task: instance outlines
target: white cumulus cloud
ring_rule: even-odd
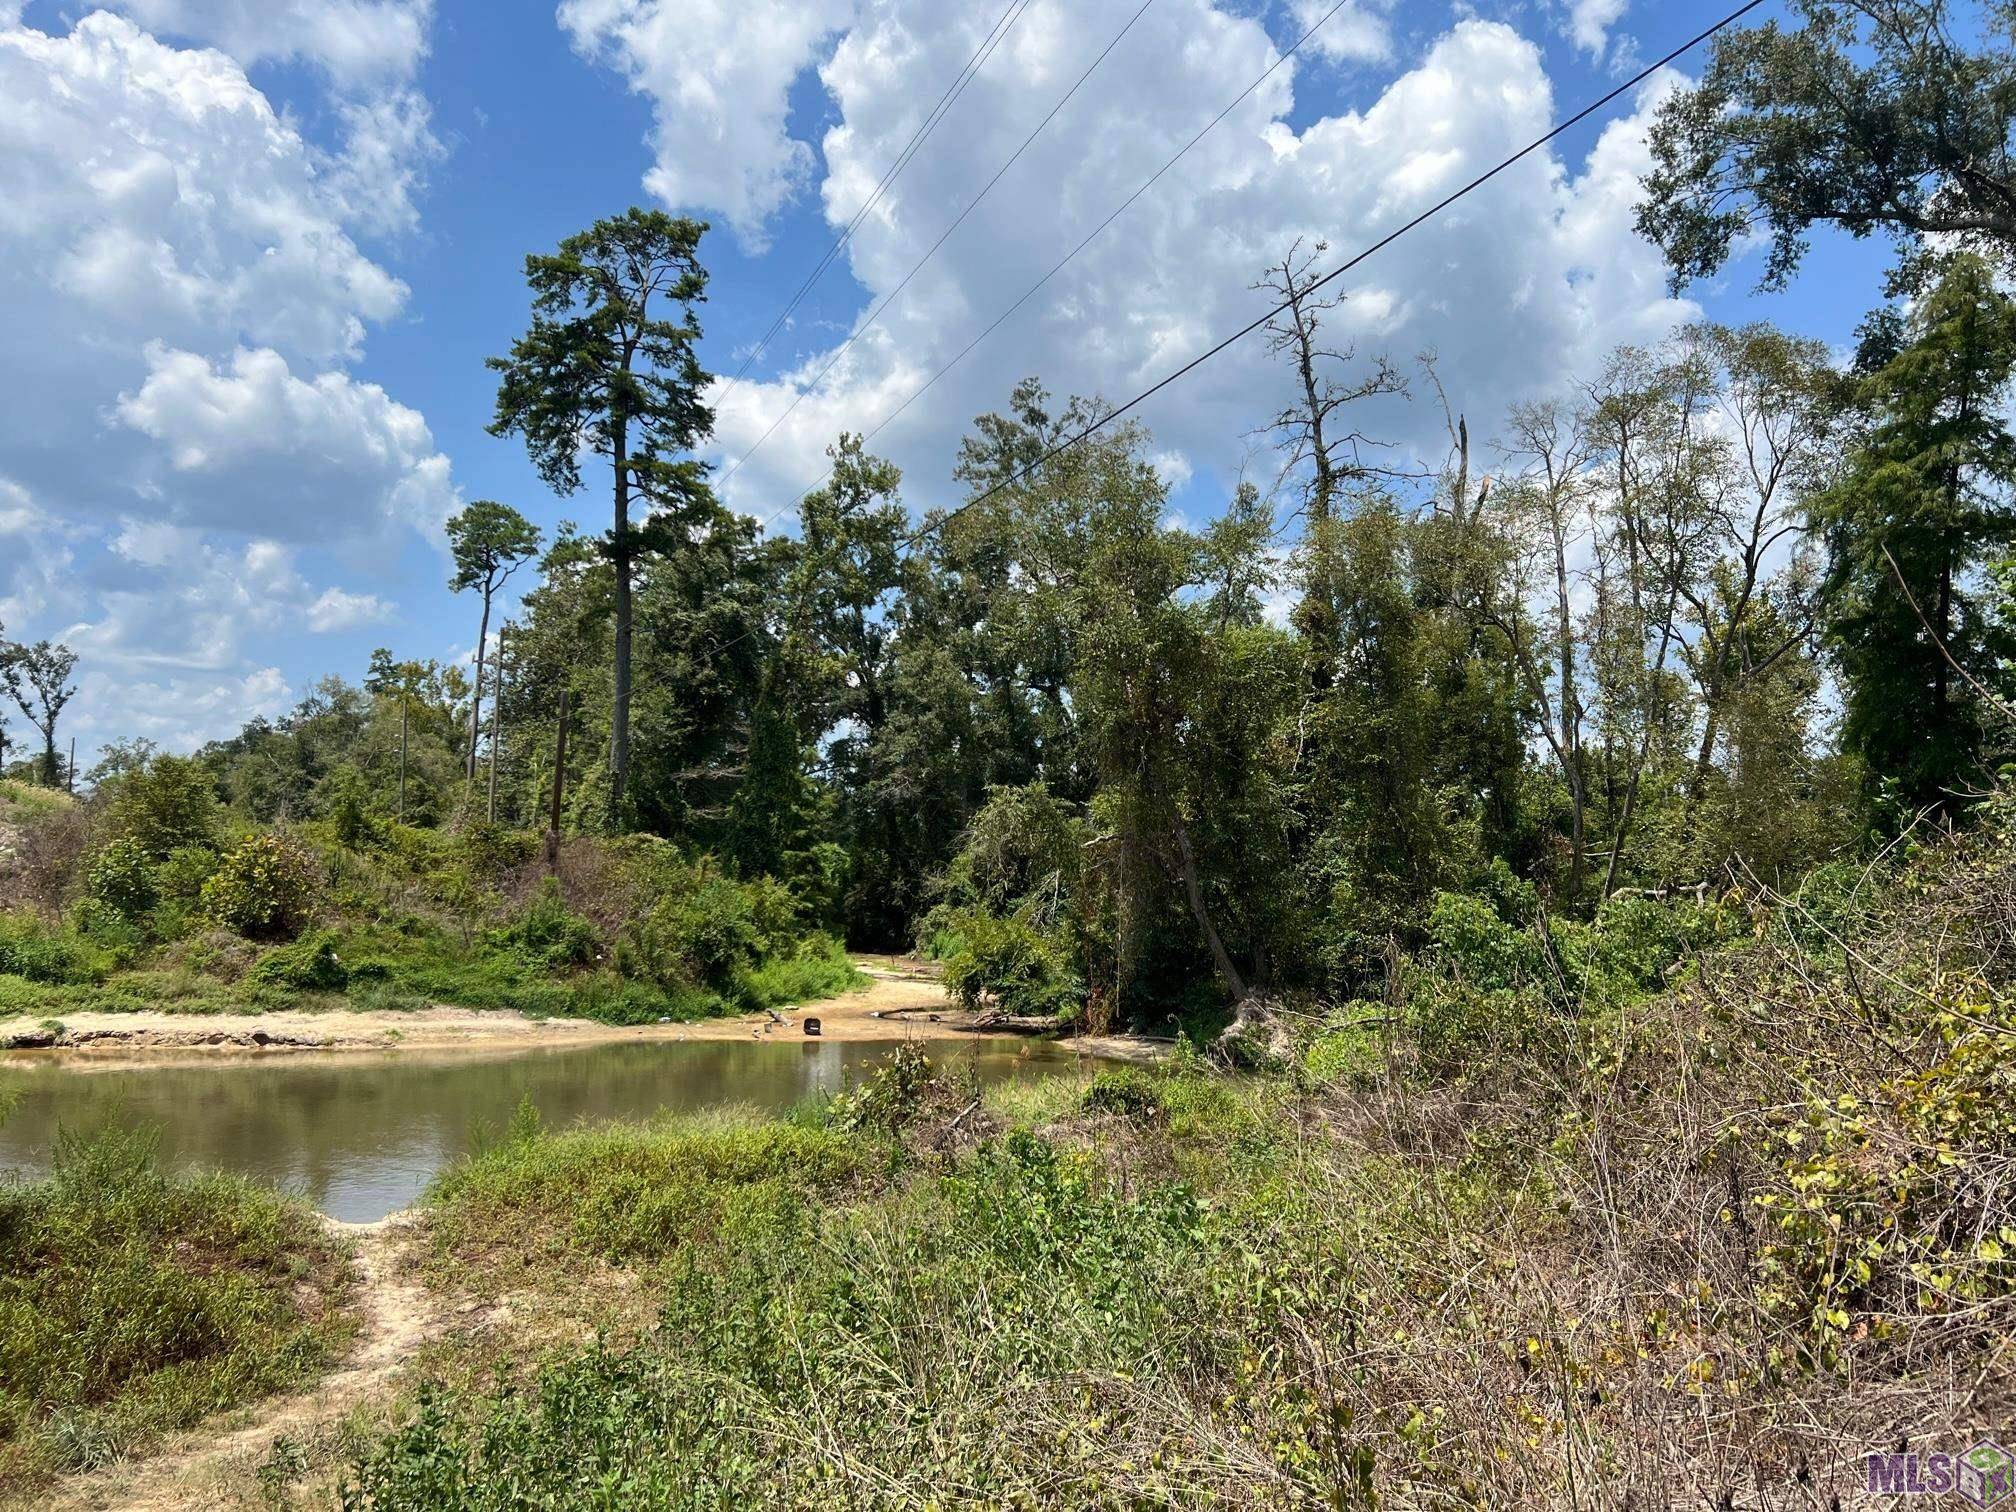
[[[248,65],[271,61],[307,61],[319,65],[343,85],[358,86],[411,77],[427,53],[432,0],[113,0],[116,7],[150,32],[192,39],[217,48]]]
[[[814,164],[812,150],[787,132],[789,87],[814,60],[818,48],[853,15],[853,0],[562,0],[557,17],[579,53],[614,68],[653,105],[655,162],[644,179],[647,190],[670,206],[711,208],[723,213],[747,247],[759,248],[766,244],[765,224],[806,182]]]
[[[147,349],[148,375],[139,388],[117,400],[119,420],[161,443],[171,473],[201,478],[203,486],[181,489],[192,501],[183,514],[207,524],[248,525],[247,503],[257,501],[257,528],[284,539],[324,538],[332,528],[353,531],[374,518],[433,532],[456,505],[449,469],[420,413],[393,400],[382,388],[333,371],[302,380],[273,349],[238,349],[223,364],[156,344]],[[233,501],[222,518],[204,521],[202,500],[215,497]]]
[[[1331,267],[1538,136],[1575,102],[1557,100],[1537,45],[1505,24],[1469,19],[1434,39],[1362,107],[1313,116],[1296,99],[1314,76],[1299,60],[1277,70],[1197,147],[967,359],[870,442],[906,466],[914,505],[943,502],[956,443],[975,413],[1000,408],[1018,377],[1040,376],[1054,392],[1128,397],[1264,313],[1271,299],[1250,285],[1297,240],[1328,239]],[[832,344],[775,353],[781,374],[736,386],[719,408],[716,440],[724,463],[741,457],[797,398],[803,402],[725,486],[736,506],[765,517],[823,474],[823,452],[838,429],[873,430],[1279,56],[1263,19],[1201,0],[1164,0],[1146,14],[1113,57],[815,390]],[[1558,389],[1619,341],[1655,339],[1694,309],[1667,296],[1657,256],[1630,225],[1655,88],[1573,156],[1537,152],[1335,283],[1347,302],[1327,317],[1329,336],[1404,364],[1432,349],[1452,400],[1487,437],[1510,401]],[[1129,0],[1100,0],[1065,12],[1041,0],[960,102],[960,132],[938,133],[848,245],[866,310],[899,284],[970,196],[1135,8]],[[841,119],[825,136],[827,220],[842,225],[929,107],[902,78],[950,76],[974,39],[927,0],[887,0],[863,13],[820,72]],[[1250,338],[1157,395],[1138,414],[1164,446],[1228,489],[1253,447],[1252,428],[1287,400],[1291,375]],[[1424,461],[1439,461],[1446,441],[1439,412],[1395,402],[1367,411],[1364,427]]]
[[[274,645],[304,631],[335,634],[384,618],[391,608],[376,593],[320,581],[312,560],[364,561],[421,531],[431,535],[457,499],[448,464],[420,413],[351,371],[370,329],[403,313],[407,286],[358,244],[360,235],[406,227],[430,136],[415,84],[430,5],[353,0],[130,0],[119,13],[91,12],[64,31],[40,31],[0,3],[0,369],[21,376],[0,408],[0,528],[10,546],[0,567],[0,612],[9,633],[60,637],[80,653],[80,692],[71,712],[82,745],[135,732],[183,746],[225,731],[288,697]],[[264,63],[312,65],[328,80],[341,151],[316,146],[293,113],[279,110],[245,70]]]

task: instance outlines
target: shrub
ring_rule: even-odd
[[[959,943],[945,961],[944,978],[947,988],[969,1008],[978,1007],[987,996],[1008,1013],[1064,1018],[1077,1010],[1083,1000],[1083,987],[1073,963],[1070,947],[1059,931],[1041,929],[1020,916],[998,918],[977,909],[959,913],[949,924]]]
[[[1445,892],[1434,897],[1427,925],[1431,958],[1470,984],[1486,991],[1511,989],[1539,979],[1546,971],[1545,952],[1535,931],[1508,923],[1488,900],[1469,895]]]
[[[537,841],[531,832],[489,822],[471,822],[459,832],[455,846],[458,858],[474,877],[486,883],[493,883],[506,872],[530,859]]]
[[[1132,1121],[1149,1122],[1159,1119],[1164,1112],[1158,1079],[1134,1066],[1098,1071],[1080,1099],[1085,1111],[1117,1114]]]
[[[282,938],[297,932],[310,915],[318,890],[319,879],[314,859],[299,845],[279,834],[261,834],[246,839],[223,856],[215,873],[201,886],[201,905],[206,915],[220,925],[251,938]]]
[[[102,982],[118,962],[116,956],[72,931],[48,926],[29,914],[0,914],[0,972],[35,982],[54,985],[90,985]]]
[[[86,878],[86,897],[101,908],[125,919],[137,919],[153,908],[159,897],[154,858],[140,842],[131,836],[117,836],[101,846],[92,856]]]
[[[495,948],[510,951],[540,968],[554,970],[587,965],[595,959],[601,947],[600,934],[592,923],[569,910],[556,879],[545,880],[522,915],[505,928],[490,932],[489,943]]]
[[[111,806],[110,829],[115,836],[131,840],[151,859],[163,860],[180,847],[214,844],[218,811],[215,786],[207,769],[192,759],[158,755],[143,767],[120,778]]]
[[[760,894],[723,876],[703,880],[697,888],[664,897],[625,932],[618,949],[618,967],[627,975],[648,980],[670,989],[697,983],[725,985],[737,971],[756,963],[769,940],[757,906]]]
[[[297,991],[341,992],[348,983],[351,975],[337,954],[335,935],[323,931],[268,951],[251,969],[249,976],[254,983]]]

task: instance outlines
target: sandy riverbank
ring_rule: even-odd
[[[143,1054],[150,1061],[163,1052],[251,1055],[308,1051],[467,1050],[497,1051],[639,1040],[803,1040],[805,1018],[817,1017],[822,1040],[850,1042],[898,1042],[911,1039],[998,1035],[952,1004],[938,982],[885,957],[858,960],[870,978],[865,990],[782,1010],[777,1017],[762,1013],[681,1023],[617,1026],[576,1019],[533,1019],[512,1010],[481,1010],[444,1006],[412,1011],[287,1010],[245,1015],[154,1012],[64,1014],[62,1035],[51,1045],[0,1052],[0,1062],[18,1057],[120,1060]],[[1145,1058],[1158,1053],[1153,1042],[1121,1037],[1087,1038],[1071,1042],[1087,1053],[1104,1057]],[[37,1019],[0,1019],[0,1044],[39,1037]]]

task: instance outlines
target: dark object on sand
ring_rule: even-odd
[[[819,1018],[809,1015],[802,1020],[803,1033],[809,1037],[817,1037],[821,1035],[821,1024]]]

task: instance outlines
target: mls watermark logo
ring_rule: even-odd
[[[1979,1507],[1995,1507],[2016,1495],[2016,1453],[1986,1439],[1961,1453],[1934,1452],[1868,1455],[1865,1460],[1867,1490],[1877,1495],[1957,1495]]]

